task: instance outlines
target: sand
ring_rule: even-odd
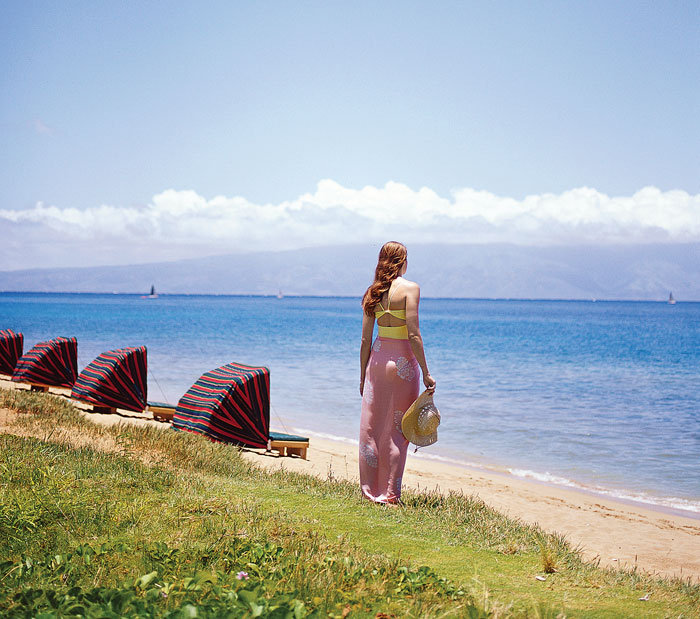
[[[528,523],[537,524],[547,531],[563,534],[574,545],[581,549],[585,558],[598,561],[605,566],[634,567],[655,574],[684,577],[700,583],[700,519],[580,491],[522,479],[510,475],[415,457],[410,452],[403,481],[405,487],[443,491],[456,491],[477,496],[493,508]],[[355,444],[315,437],[311,437],[307,461],[294,457],[282,457],[259,450],[243,450],[244,457],[270,469],[281,467],[326,478],[330,475],[337,478],[358,480],[358,450]],[[168,424],[149,419],[147,415],[125,412],[120,415],[107,415],[84,412],[96,423],[110,424],[124,422],[168,427]],[[13,387],[12,383],[0,380],[0,387]],[[0,431],[8,430],[7,425],[0,423]]]

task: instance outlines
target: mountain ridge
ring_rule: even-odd
[[[447,298],[576,299],[663,300],[672,292],[678,300],[700,300],[700,243],[605,246],[536,247],[507,244],[474,245],[412,244],[409,248],[409,265],[407,277],[420,282],[423,296]],[[0,291],[47,292],[146,293],[154,283],[158,292],[177,294],[251,294],[274,295],[280,291],[289,296],[360,296],[371,282],[379,246],[366,244],[220,255],[166,262],[94,267],[71,267],[0,271]]]

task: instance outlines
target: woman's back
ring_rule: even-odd
[[[379,326],[390,327],[406,326],[406,310],[407,284],[413,284],[404,278],[400,277],[393,281],[389,289],[383,295],[381,300],[375,308],[375,317]]]

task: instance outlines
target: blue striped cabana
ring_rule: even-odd
[[[71,397],[100,407],[117,408],[139,412],[145,409],[147,401],[147,355],[145,346],[118,349],[104,352],[89,364],[79,375],[72,390]]]
[[[234,363],[230,363],[202,375],[180,400],[173,417],[173,428],[203,434],[215,441],[223,442],[252,447],[267,448],[269,436],[270,385],[268,368],[263,367],[252,367]]]
[[[9,329],[5,330],[0,330],[0,374],[12,375],[19,359],[22,355],[23,349],[23,333],[16,333]]]
[[[19,359],[12,377],[12,381],[29,383],[33,385],[63,387],[72,388],[77,376],[77,341],[75,337],[71,338],[59,337],[49,341],[39,343]]]

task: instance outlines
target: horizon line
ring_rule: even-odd
[[[362,295],[285,294],[280,299],[276,293],[217,293],[195,292],[191,293],[181,292],[158,292],[156,298],[150,298],[142,292],[65,291],[0,290],[0,294],[85,295],[130,296],[147,299],[153,301],[162,296],[175,297],[179,296],[186,297],[202,296],[209,297],[230,297],[277,298],[281,301],[286,298],[347,299],[361,299]],[[657,303],[668,304],[668,299],[652,299],[636,298],[632,299],[618,298],[601,298],[597,297],[585,298],[573,298],[511,297],[448,297],[421,295],[421,299],[440,300],[495,301],[504,301],[559,302],[571,302],[594,303],[600,302],[637,303]],[[700,299],[675,299],[675,304],[688,303],[700,303]]]

